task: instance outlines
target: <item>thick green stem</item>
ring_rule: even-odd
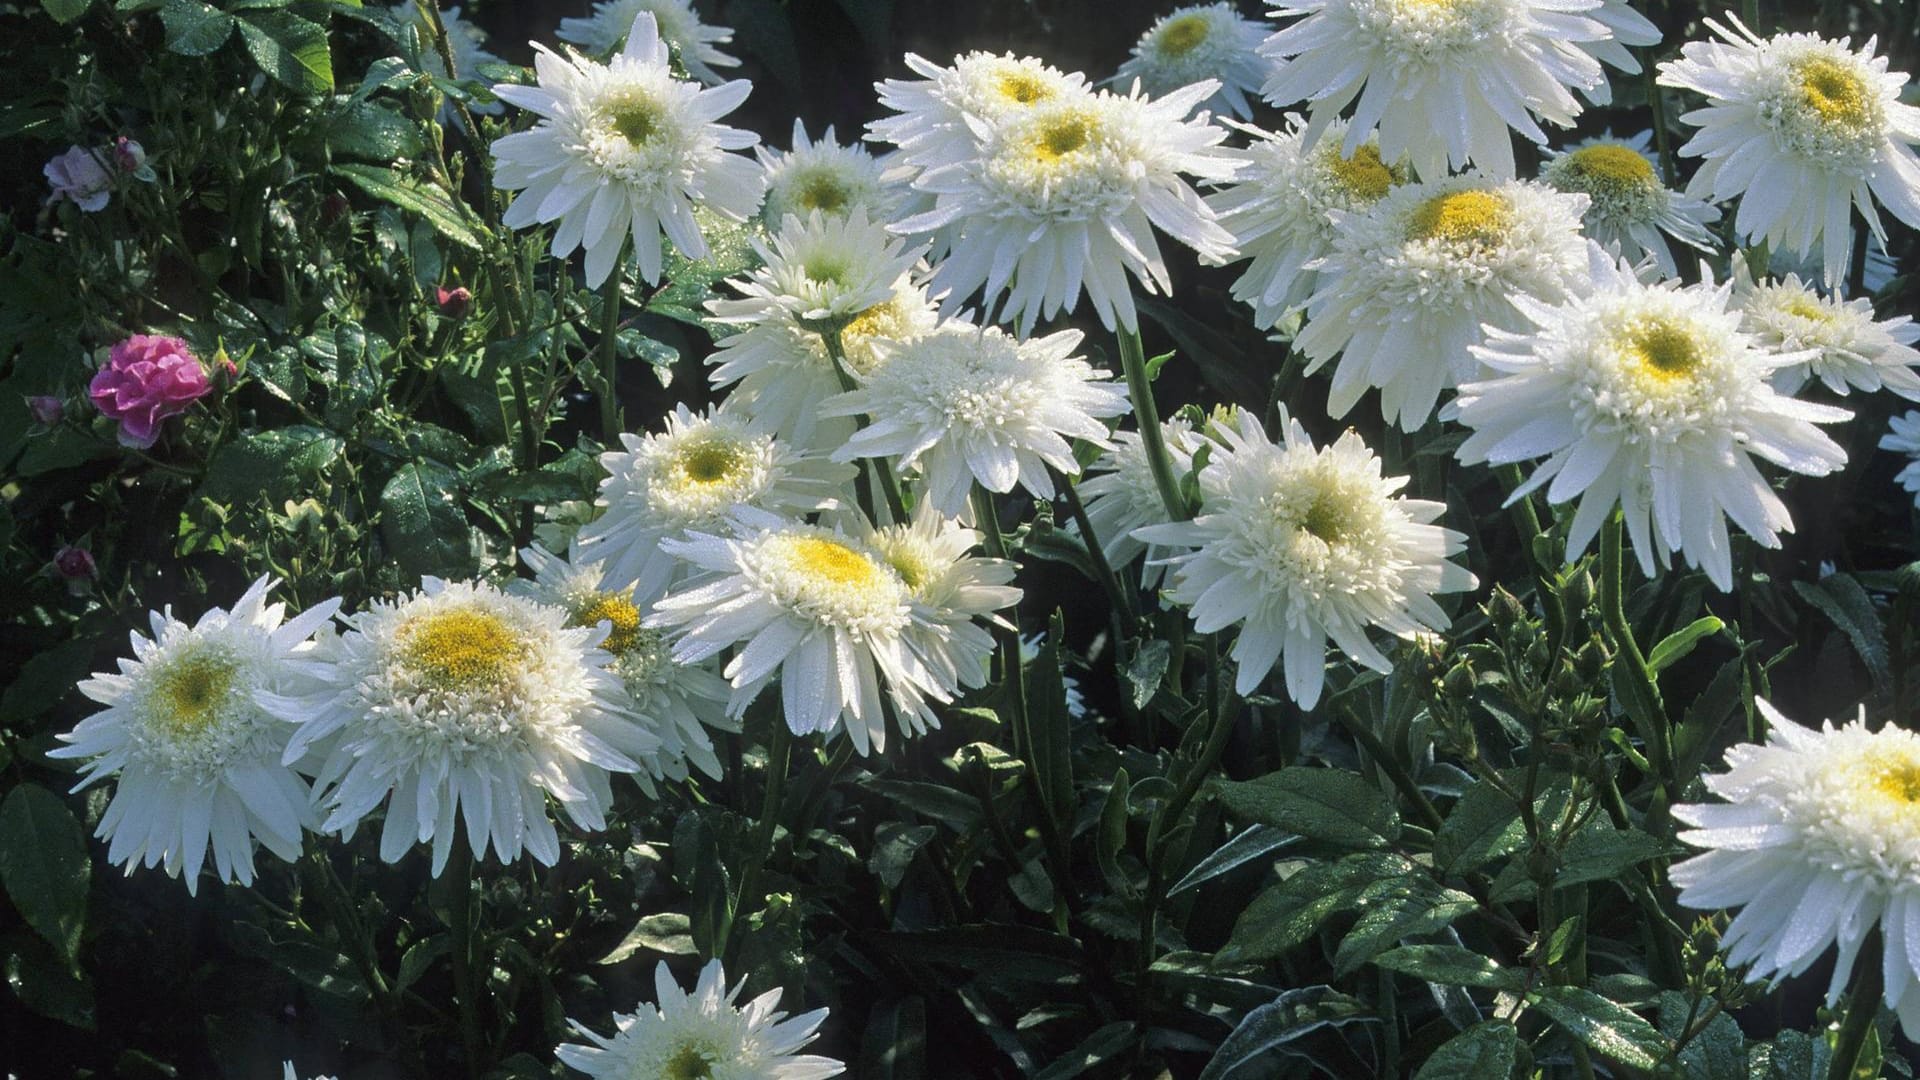
[[[1609,644],[1613,647],[1615,671],[1624,666],[1627,711],[1639,730],[1656,786],[1656,803],[1649,809],[1644,827],[1659,836],[1668,805],[1671,765],[1670,733],[1657,683],[1626,619],[1624,606],[1622,517],[1616,511],[1601,529],[1601,610]]]
[[[1062,474],[1057,476],[1057,484],[1070,517],[1077,527],[1089,553],[1089,558],[1099,582],[1115,603],[1116,623],[1123,615],[1125,626],[1132,627],[1138,620],[1136,599],[1130,590],[1122,583],[1107,557],[1082,503],[1072,479]],[[1125,637],[1119,633],[1116,625],[1117,637]]]
[[[748,861],[740,881],[718,951],[727,955],[732,939],[732,928],[752,910],[758,910],[763,899],[758,894],[760,879],[772,849],[775,830],[781,815],[785,783],[791,757],[792,735],[783,718],[775,717],[771,724],[766,777],[762,806],[748,854]]]
[[[1837,1039],[1828,1074],[1828,1080],[1855,1080],[1867,1039],[1877,1017],[1883,995],[1882,945],[1880,933],[1877,929],[1869,935],[1856,960],[1856,965],[1849,983],[1845,1017]]]
[[[618,261],[616,257],[616,267],[603,286],[602,332],[596,347],[602,385],[600,389],[600,413],[603,443],[608,446],[616,446],[621,430],[617,384],[617,341],[620,319],[622,276],[618,271]]]
[[[894,523],[905,523],[908,519],[900,489],[889,463],[884,457],[867,457],[861,459],[861,465],[867,476],[870,486],[879,490],[876,499],[883,499]],[[853,391],[856,385],[847,364],[843,341],[840,330],[832,329],[821,332],[821,337],[843,391]],[[856,416],[856,424],[863,429],[869,422],[866,416]],[[876,516],[869,511],[870,519]]]
[[[485,1070],[479,1015],[479,1003],[474,971],[473,936],[474,913],[473,908],[474,859],[463,826],[457,826],[451,846],[451,863],[447,871],[453,894],[449,904],[449,924],[455,992],[458,1002],[460,1027],[467,1071],[470,1077],[480,1077]]]
[[[1117,334],[1120,354],[1138,429],[1154,480],[1170,521],[1184,521],[1190,517],[1164,439],[1158,411],[1153,397],[1142,343],[1137,330],[1121,329]]]
[[[1662,88],[1657,84],[1657,69],[1651,49],[1642,50],[1637,58],[1641,65],[1644,88],[1649,102],[1656,156],[1659,165],[1663,184],[1671,189],[1676,183],[1676,167],[1668,129],[1665,101]]]

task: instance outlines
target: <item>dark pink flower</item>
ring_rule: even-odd
[[[472,294],[466,287],[460,286],[450,289],[443,286],[437,288],[436,299],[441,312],[448,317],[456,320],[464,318],[471,311],[472,301]]]
[[[54,555],[53,566],[60,577],[69,581],[76,581],[90,579],[95,576],[97,569],[94,557],[86,549],[68,545],[63,547]]]
[[[136,335],[113,347],[108,364],[98,371],[89,385],[89,396],[102,413],[120,423],[119,440],[124,445],[145,449],[153,445],[165,418],[182,413],[211,389],[206,370],[180,338],[152,335]]]

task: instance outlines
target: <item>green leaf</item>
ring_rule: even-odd
[[[326,27],[285,10],[248,11],[237,19],[246,50],[267,74],[289,88],[308,94],[331,94],[335,86]]]
[[[915,855],[936,834],[936,827],[931,825],[907,825],[897,822],[884,822],[876,828],[874,846],[868,861],[868,869],[890,889],[899,887]]]
[[[643,917],[621,942],[596,962],[601,965],[617,964],[644,950],[667,955],[695,955],[696,949],[691,931],[691,920],[686,914],[677,912],[663,912]]]
[[[462,211],[443,189],[417,182],[390,168],[356,163],[334,163],[329,170],[352,183],[370,196],[419,215],[449,240],[476,252],[482,247],[481,240],[468,224]]]
[[[69,965],[75,961],[85,920],[91,865],[83,831],[62,799],[44,786],[22,782],[0,804],[0,883],[27,924],[54,946]]]
[[[1686,1080],[1746,1080],[1746,1041],[1738,1023],[1727,1012],[1720,1012],[1686,1043],[1678,1056]],[[1710,1001],[1691,1003],[1685,993],[1669,991],[1661,995],[1658,1016],[1660,1031],[1678,1041],[1690,1025],[1706,1014]]]
[[[1713,616],[1706,616],[1696,620],[1684,628],[1669,635],[1654,646],[1647,658],[1647,667],[1656,674],[1691,653],[1701,640],[1720,631],[1724,626],[1723,621]]]
[[[1307,864],[1288,878],[1261,891],[1239,916],[1227,945],[1218,954],[1222,962],[1262,961],[1276,958],[1308,939],[1331,915],[1353,908],[1368,889],[1381,882],[1426,875],[1409,861],[1397,855],[1383,853],[1354,854],[1338,861]]]
[[[73,690],[77,682],[88,675],[94,650],[94,642],[75,639],[41,651],[21,665],[14,680],[0,697],[0,726],[18,726],[45,713]]]
[[[1525,843],[1525,829],[1515,802],[1493,785],[1480,781],[1469,787],[1451,809],[1434,838],[1435,865],[1449,876],[1465,875],[1492,861],[1517,851]]]
[[[1813,584],[1796,580],[1793,584],[1795,591],[1801,598],[1819,610],[1845,634],[1878,686],[1886,686],[1890,678],[1890,665],[1888,648],[1880,619],[1869,596],[1851,575],[1836,572]]]
[[[1497,962],[1480,954],[1458,946],[1421,944],[1402,946],[1377,955],[1372,962],[1376,966],[1433,983],[1518,992],[1525,984],[1525,972],[1502,968]]]
[[[1071,720],[1067,707],[1059,648],[1066,635],[1062,614],[1055,610],[1043,646],[1025,668],[1031,742],[1027,749],[1043,807],[1052,819],[1055,832],[1064,837],[1074,809],[1073,765],[1068,731]]]
[[[202,480],[198,495],[223,503],[244,504],[263,499],[275,509],[287,500],[300,498],[311,493],[343,451],[345,445],[339,436],[315,426],[294,425],[241,436],[215,453]]]
[[[1137,710],[1144,710],[1159,689],[1170,663],[1172,645],[1163,639],[1153,638],[1140,642],[1126,666],[1125,673],[1133,706]]]
[[[1200,1076],[1200,1080],[1225,1080],[1233,1075],[1265,1076],[1274,1074],[1266,1068],[1239,1073],[1243,1067],[1254,1065],[1271,1066],[1269,1055],[1318,1030],[1358,1022],[1373,1022],[1371,1011],[1362,1002],[1323,984],[1286,991],[1272,1002],[1250,1011],[1220,1045]]]
[[[70,23],[85,13],[93,0],[42,0],[42,8],[58,23],[63,24]]]
[[[883,1080],[923,1080],[926,1076],[926,1000],[918,995],[883,1000],[871,1009],[863,1037],[858,1075]]]
[[[93,987],[84,972],[76,973],[70,962],[59,955],[52,946],[22,929],[15,932],[0,944],[0,954],[4,954],[4,973],[8,987],[17,999],[36,1013],[85,1031],[95,1030],[95,1001]]]
[[[1117,768],[1102,808],[1096,847],[1097,861],[1108,886],[1129,899],[1136,895],[1136,889],[1133,881],[1119,861],[1119,854],[1126,849],[1129,802],[1131,781],[1125,767]]]
[[[1134,1042],[1135,1025],[1127,1021],[1114,1021],[1096,1030],[1080,1043],[1050,1063],[1034,1075],[1036,1080],[1069,1080],[1117,1057]]]
[[[400,993],[423,977],[437,959],[449,953],[451,946],[451,936],[446,933],[439,933],[421,940],[408,947],[402,956],[400,966],[394,980],[393,992]]]
[[[453,494],[458,478],[452,470],[436,462],[424,461],[404,464],[387,483],[380,496],[380,532],[390,556],[410,575],[432,574],[456,578],[470,574],[474,563],[469,525]]]
[[[1288,767],[1248,782],[1220,782],[1215,789],[1221,802],[1240,817],[1293,832],[1307,838],[1348,847],[1376,848],[1385,846],[1398,831],[1398,817],[1391,803],[1372,785],[1356,774],[1327,768]]]
[[[165,46],[170,52],[187,56],[206,56],[218,50],[231,35],[235,20],[232,16],[200,0],[170,0],[160,13],[166,33]]]
[[[1169,897],[1185,892],[1251,861],[1297,843],[1301,837],[1267,825],[1252,825],[1203,859],[1167,892]]]
[[[1501,1020],[1491,1020],[1474,1025],[1448,1041],[1431,1055],[1415,1074],[1414,1080],[1456,1080],[1467,1076],[1481,1080],[1504,1080],[1513,1072],[1520,1044],[1519,1036],[1512,1024]]]
[[[1567,986],[1549,986],[1535,989],[1527,995],[1528,1001],[1562,1028],[1607,1059],[1640,1070],[1654,1070],[1672,1049],[1669,1040],[1644,1019],[1623,1006],[1581,987]]]
[[[1415,874],[1379,883],[1362,891],[1355,904],[1363,913],[1337,948],[1334,959],[1335,976],[1343,977],[1406,937],[1433,933],[1449,925],[1452,921],[1476,909],[1478,903],[1468,894],[1439,886],[1423,874]]]
[[[1627,869],[1667,852],[1667,846],[1649,834],[1631,830],[1616,830],[1603,822],[1596,821],[1580,831],[1571,839],[1562,853],[1560,866],[1553,881],[1556,888],[1588,882],[1618,879]]]

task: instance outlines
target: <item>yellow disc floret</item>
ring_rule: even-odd
[[[837,585],[861,587],[875,583],[880,577],[878,570],[870,558],[840,543],[820,537],[809,536],[794,540],[793,550],[799,565],[808,573],[820,579]]]
[[[1476,189],[1466,189],[1437,195],[1421,203],[1414,211],[1409,221],[1408,238],[1414,241],[1438,241],[1457,246],[1478,245],[1493,246],[1503,239],[1512,222],[1513,212],[1507,198],[1495,192]]]
[[[1051,98],[1054,93],[1053,88],[1036,74],[1016,68],[999,75],[994,85],[1001,96],[1010,102],[1020,105],[1031,105]]]
[[[1157,41],[1158,52],[1169,58],[1177,58],[1185,56],[1206,41],[1209,29],[1206,17],[1200,13],[1191,13],[1169,21],[1160,31]]]
[[[693,484],[708,485],[725,482],[745,463],[747,456],[742,447],[728,441],[712,440],[700,442],[682,451],[678,463],[685,479]]]
[[[1662,381],[1684,378],[1692,374],[1700,364],[1703,355],[1700,343],[1691,328],[1666,319],[1651,319],[1630,327],[1626,335],[1626,348],[1637,361],[1642,372]]]
[[[1095,136],[1096,129],[1092,117],[1076,112],[1063,112],[1040,125],[1032,135],[1031,148],[1033,156],[1038,162],[1048,165],[1056,164],[1089,145]]]
[[[1877,791],[1887,797],[1910,806],[1920,807],[1920,761],[1905,759],[1888,763],[1880,773],[1874,785]]]
[[[1351,157],[1342,157],[1336,147],[1329,155],[1328,168],[1334,179],[1352,194],[1368,201],[1376,201],[1386,195],[1392,186],[1405,178],[1383,161],[1377,145],[1369,143],[1358,148]]]
[[[234,666],[229,657],[207,652],[196,652],[179,658],[167,667],[157,678],[157,699],[161,706],[160,719],[176,735],[192,734],[206,729],[216,720],[232,689]]]
[[[1596,189],[1609,192],[1637,190],[1658,184],[1652,166],[1645,157],[1630,147],[1614,144],[1602,144],[1575,149],[1567,156],[1566,175],[1581,190]]]
[[[1832,59],[1814,56],[1802,62],[1795,71],[1799,84],[1802,102],[1829,124],[1851,128],[1865,126],[1875,119],[1875,103],[1868,88],[1858,74]]]
[[[606,651],[617,655],[625,652],[634,645],[640,630],[641,613],[629,596],[615,593],[597,593],[574,611],[571,625],[592,627],[604,620],[610,623],[610,632],[600,647]]]
[[[527,649],[519,634],[498,615],[474,606],[461,606],[427,614],[402,627],[400,639],[404,661],[424,675],[429,682],[445,689],[472,689],[495,684],[518,665]]]

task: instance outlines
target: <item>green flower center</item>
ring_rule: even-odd
[[[1689,328],[1664,320],[1654,320],[1632,328],[1627,334],[1627,347],[1645,372],[1662,381],[1667,381],[1687,377],[1695,371],[1702,359],[1698,340]]]
[[[707,485],[726,481],[745,462],[746,454],[738,445],[716,441],[695,446],[683,452],[679,459],[680,470],[687,480],[696,484]]]
[[[234,665],[224,656],[202,653],[183,657],[168,667],[158,680],[158,697],[163,709],[163,722],[175,735],[196,734],[214,723],[233,686]]]
[[[665,113],[658,103],[643,97],[630,97],[613,104],[609,111],[610,126],[630,144],[636,146],[644,145],[665,127]]]
[[[1208,25],[1204,15],[1193,13],[1172,20],[1161,31],[1158,42],[1160,52],[1167,57],[1176,59],[1185,56],[1206,41],[1208,34]]]
[[[837,178],[830,175],[815,174],[803,177],[796,185],[792,201],[799,207],[806,210],[819,210],[826,213],[836,213],[845,208],[852,194]]]

